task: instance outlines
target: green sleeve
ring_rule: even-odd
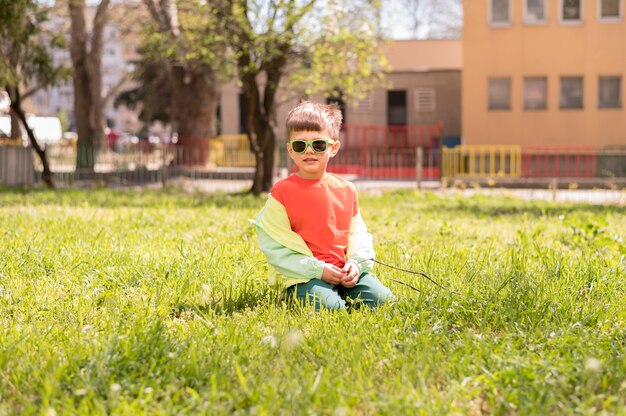
[[[307,256],[286,247],[277,242],[268,235],[261,227],[256,226],[259,243],[259,247],[265,255],[269,264],[275,268],[279,273],[289,278],[302,279],[320,279],[322,275],[325,263],[312,256]]]

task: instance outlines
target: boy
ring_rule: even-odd
[[[298,169],[295,173],[275,184],[266,204],[257,217],[256,222],[260,248],[265,255],[270,266],[270,284],[279,285],[285,288],[289,297],[295,296],[298,300],[313,303],[316,309],[341,309],[346,307],[346,298],[359,299],[365,304],[372,308],[393,298],[391,292],[371,272],[374,255],[372,239],[359,213],[357,193],[354,185],[333,174],[325,172],[329,159],[336,155],[341,145],[338,139],[342,118],[341,112],[336,105],[327,105],[306,101],[297,105],[288,115],[286,123],[288,137],[287,150]]]

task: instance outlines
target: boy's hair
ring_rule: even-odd
[[[330,133],[331,139],[338,140],[340,127],[342,122],[342,114],[337,104],[333,103],[329,104],[323,104],[310,101],[302,101],[287,114],[286,125],[288,138],[293,132],[306,131],[321,131],[326,130]]]

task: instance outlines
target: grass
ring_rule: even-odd
[[[626,414],[626,212],[620,207],[559,204],[480,196],[465,198],[407,191],[386,192],[381,195],[361,195],[361,211],[374,237],[378,259],[401,267],[422,270],[447,287],[443,291],[420,277],[376,265],[375,271],[397,296],[397,303],[372,311],[329,313],[289,307],[266,285],[266,268],[250,223],[264,201],[241,195],[189,195],[175,190],[142,192],[104,190],[0,191],[0,414],[439,414]],[[386,276],[418,286],[421,292],[385,280]]]

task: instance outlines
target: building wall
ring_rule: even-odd
[[[387,75],[388,88],[379,88],[373,91],[368,98],[359,102],[347,102],[347,109],[346,120],[348,124],[387,125],[387,91],[392,90],[405,90],[407,101],[407,117],[408,125],[430,125],[443,122],[445,136],[461,136],[461,70],[436,70],[423,72],[394,72]],[[417,105],[417,93],[418,89],[434,91],[432,111],[424,110]]]
[[[622,18],[610,22],[598,20],[600,0],[582,0],[582,24],[564,24],[559,21],[559,0],[548,0],[547,23],[529,25],[523,21],[524,0],[511,0],[511,25],[499,27],[489,24],[489,0],[464,0],[462,103],[463,113],[463,144],[575,145],[626,145],[626,111],[623,103],[626,73],[626,27],[623,17],[624,4],[622,4]],[[523,110],[523,78],[533,76],[547,76],[547,110]],[[621,87],[622,107],[617,109],[598,109],[598,76],[622,76]],[[559,109],[561,76],[583,76],[583,109]],[[511,110],[488,110],[488,77],[511,77]]]
[[[387,88],[376,88],[365,100],[350,100],[345,103],[344,124],[387,126],[388,122],[387,117],[387,91],[392,90],[406,90],[407,125],[430,125],[444,122],[444,136],[461,136],[461,75],[462,45],[460,40],[409,40],[407,41],[393,41],[388,44],[385,53],[392,70],[386,74]],[[222,87],[220,95],[222,134],[241,134],[239,126],[239,100],[240,88],[233,82]],[[276,112],[277,132],[279,140],[285,137],[284,123],[288,112],[296,103],[296,99],[284,100],[284,91],[279,91],[280,103]],[[418,91],[432,92],[432,108],[425,108],[416,104]],[[326,100],[320,93],[310,98],[321,103]]]

